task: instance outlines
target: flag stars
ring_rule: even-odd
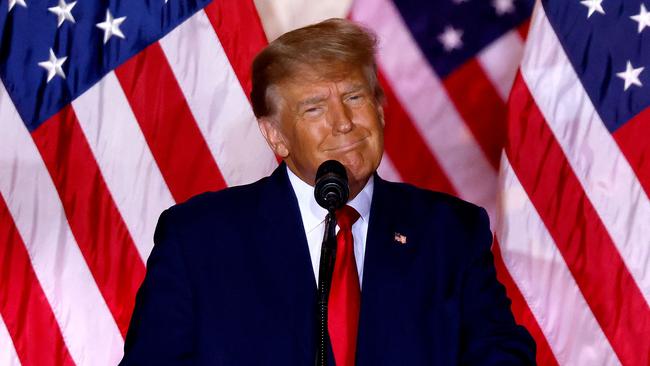
[[[641,80],[640,82],[639,76],[644,69],[644,67],[634,68],[629,60],[627,61],[626,70],[622,72],[615,74],[620,78],[624,80],[624,91],[626,91],[631,85],[635,85],[641,87],[642,85]]]
[[[515,8],[514,4],[514,0],[493,0],[492,5],[495,9],[497,15],[501,16],[514,12]]]
[[[588,13],[587,18],[591,17],[595,12],[597,12],[601,14],[605,14],[605,12],[602,6],[602,4],[603,0],[584,0],[580,3],[588,8]]]
[[[96,26],[104,31],[104,37],[103,42],[105,45],[112,36],[116,36],[120,38],[125,39],[125,37],[119,27],[126,19],[126,17],[114,18],[108,9],[106,13],[106,18],[104,22],[98,23],[97,22]]]
[[[17,5],[18,5],[25,8],[27,7],[25,0],[9,0],[8,3],[8,11],[11,11],[14,6]]]
[[[49,52],[49,60],[37,63],[38,65],[46,70],[48,74],[47,77],[48,84],[54,77],[58,75],[64,79],[66,78],[65,74],[62,68],[63,63],[68,59],[65,57],[57,58],[52,49],[50,47]]]
[[[644,4],[641,4],[639,14],[630,17],[630,18],[638,23],[638,33],[641,33],[645,27],[650,26],[650,12],[647,11]]]
[[[463,44],[462,39],[463,31],[456,29],[451,26],[446,26],[444,32],[439,35],[438,39],[442,44],[446,52],[450,52],[456,49],[460,49]]]
[[[57,15],[58,21],[57,27],[59,27],[67,20],[71,22],[71,23],[75,23],[75,20],[71,13],[71,11],[77,3],[76,0],[70,3],[66,3],[65,0],[59,0],[58,6],[48,8],[49,11],[54,14]]]

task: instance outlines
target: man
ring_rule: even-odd
[[[252,104],[263,134],[273,151],[284,161],[271,176],[249,185],[203,194],[164,212],[159,220],[155,240],[126,341],[123,365],[313,365],[317,351],[316,284],[326,211],[317,206],[312,192],[317,167],[332,158],[344,164],[350,181],[350,199],[346,212],[355,217],[340,225],[337,257],[330,297],[331,359],[339,366],[364,365],[522,365],[534,364],[534,343],[525,330],[514,323],[503,287],[497,282],[490,247],[492,238],[485,210],[455,198],[406,185],[386,182],[375,174],[383,153],[383,94],[377,80],[374,57],[375,39],[369,32],[346,20],[330,20],[284,34],[259,54],[253,64]]]

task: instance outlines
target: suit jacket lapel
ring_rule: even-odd
[[[267,277],[263,280],[268,284],[276,287],[277,299],[291,314],[287,326],[293,329],[296,337],[295,341],[300,344],[305,356],[310,359],[315,356],[315,337],[316,281],[314,276],[307,242],[297,200],[289,181],[286,171],[286,166],[283,162],[272,174],[262,192],[259,207],[266,223],[262,225],[263,229],[260,233],[260,252],[267,257],[263,262],[270,266],[264,272]]]
[[[374,300],[373,296],[381,296],[381,291],[384,286],[393,283],[398,283],[402,278],[401,274],[410,268],[418,244],[407,240],[409,231],[413,224],[408,222],[408,207],[405,207],[399,196],[395,196],[397,192],[388,183],[375,175],[375,187],[372,200],[364,264],[364,274],[362,286],[362,312],[364,304],[371,305]],[[404,235],[404,244],[398,240],[399,235]]]
[[[407,208],[403,207],[399,197],[395,197],[396,191],[390,188],[390,184],[375,175],[375,187],[372,200],[364,263],[364,269],[361,298],[361,305],[357,343],[357,365],[367,364],[364,360],[377,351],[377,337],[381,337],[381,332],[377,332],[387,317],[391,317],[391,309],[386,307],[386,289],[396,289],[403,285],[404,274],[410,269],[418,243],[408,242],[404,244],[395,240],[396,234],[408,235],[409,227],[405,213]]]

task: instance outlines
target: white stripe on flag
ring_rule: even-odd
[[[4,322],[2,317],[0,315],[0,365],[7,366],[20,366],[21,364],[15,349],[13,341]]]
[[[650,304],[650,213],[650,201],[625,157],[600,118],[576,74],[542,8],[535,12],[531,24],[531,29],[521,70],[524,79],[531,93],[582,186],[612,238],[627,267],[640,289],[647,303]]]
[[[514,172],[504,153],[501,160],[501,168],[499,206],[499,221],[497,225],[497,235],[505,265],[534,315],[560,365],[620,365],[619,361],[591,311],[554,242]]]
[[[512,30],[490,44],[478,54],[477,59],[482,68],[503,100],[507,101],[511,89],[518,69],[519,63],[522,57],[524,45],[520,35],[516,30]]]
[[[171,32],[159,42],[192,112],[197,123],[228,186],[250,183],[267,175],[277,166],[277,161],[261,134],[250,105],[208,18],[204,11],[200,11]]]
[[[378,174],[384,179],[389,181],[398,182],[404,181],[399,174],[393,163],[390,159],[386,153],[384,153],[381,161],[379,166],[377,170]]]
[[[157,220],[161,212],[175,203],[140,129],[124,93],[114,73],[111,72],[72,103],[81,127],[118,209],[135,243],[141,257],[145,263],[153,246],[153,235]]]
[[[263,25],[267,38],[271,41],[288,31],[334,17],[339,18],[345,18],[353,0],[331,0],[325,1],[303,0],[255,0],[255,5]]]
[[[353,3],[352,18],[367,25],[376,32],[380,40],[378,55],[379,64],[393,88],[397,97],[411,118],[419,132],[438,161],[452,184],[461,197],[484,207],[494,219],[494,197],[496,190],[497,174],[490,164],[468,128],[454,107],[443,86],[413,39],[393,3],[387,0],[360,0]]]
[[[28,251],[34,270],[52,309],[72,357],[77,365],[115,365],[121,358],[123,342],[120,332],[100,292],[73,236],[56,190],[43,161],[30,135],[18,114],[4,86],[0,84],[0,156],[4,160],[0,166],[0,192],[6,200],[7,206]]]

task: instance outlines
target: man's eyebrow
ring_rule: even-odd
[[[317,95],[310,97],[298,102],[298,109],[308,105],[312,105],[321,103],[327,99],[327,95]],[[357,92],[365,88],[365,84],[361,83],[357,83],[351,85],[344,90],[342,94],[348,94],[352,93]]]
[[[311,105],[320,103],[327,99],[328,98],[324,95],[315,95],[317,96],[310,97],[299,102],[298,105],[299,108],[307,105]]]
[[[353,84],[351,85],[343,91],[343,94],[347,94],[357,92],[364,89],[365,87],[366,86],[362,83],[357,83],[359,84]]]

